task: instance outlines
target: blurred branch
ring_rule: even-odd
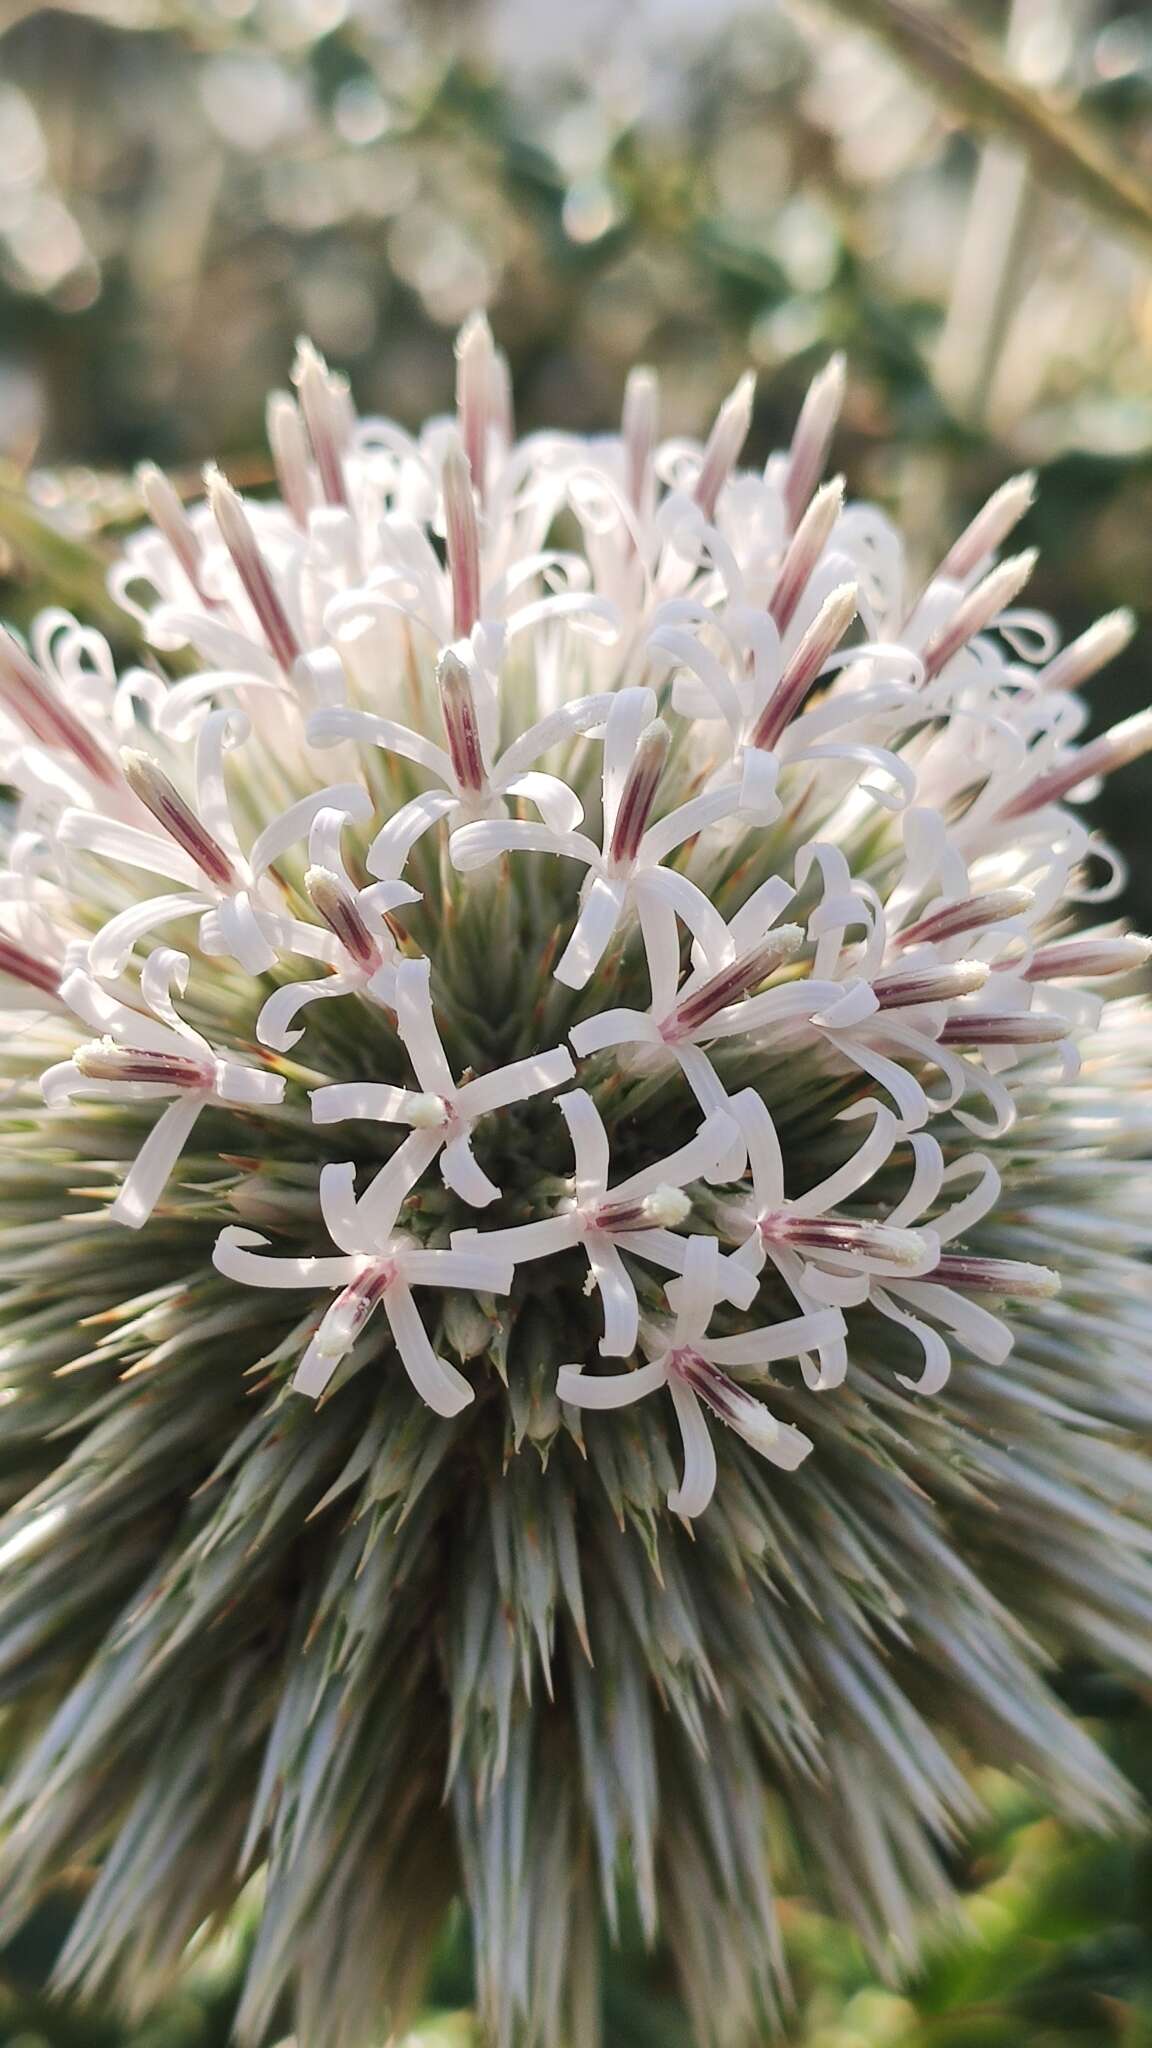
[[[929,86],[971,124],[1013,140],[1026,152],[1041,179],[1068,192],[1118,228],[1152,247],[1152,184],[1130,170],[1082,118],[1051,97],[1021,82],[1005,69],[988,44],[949,15],[913,0],[824,0],[845,20],[876,35],[921,84]]]

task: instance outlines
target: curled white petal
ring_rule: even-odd
[[[205,1095],[188,1094],[175,1100],[165,1109],[143,1143],[109,1211],[112,1220],[134,1229],[140,1229],[152,1214],[207,1099]]]
[[[462,1374],[434,1352],[410,1291],[401,1281],[389,1287],[384,1296],[384,1308],[404,1369],[420,1397],[439,1415],[451,1418],[475,1400],[475,1391]]]
[[[671,1377],[668,1384],[679,1424],[683,1448],[684,1462],[680,1485],[669,1492],[667,1502],[669,1510],[691,1520],[703,1513],[712,1499],[717,1479],[716,1457],[709,1430],[695,1392]]]
[[[662,1359],[623,1373],[590,1373],[576,1365],[561,1366],[558,1373],[556,1391],[560,1401],[576,1406],[607,1411],[627,1406],[664,1386],[668,1376]]]

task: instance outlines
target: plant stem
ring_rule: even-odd
[[[918,0],[825,0],[840,16],[876,36],[921,84],[930,88],[972,125],[1009,137],[1027,153],[1040,179],[1070,194],[1126,234],[1152,246],[1152,185],[1130,170],[1087,122],[1056,99],[1010,75],[989,45],[948,13],[921,5]]]

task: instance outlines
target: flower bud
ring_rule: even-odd
[[[846,385],[846,360],[837,352],[813,380],[804,399],[792,440],[784,487],[784,497],[790,532],[796,530],[823,472],[843,402]]]
[[[112,1083],[135,1084],[144,1083],[180,1091],[206,1090],[213,1088],[215,1067],[204,1060],[159,1050],[120,1046],[108,1037],[80,1045],[73,1056],[75,1066],[85,1078]]]
[[[708,520],[713,519],[720,494],[737,462],[750,429],[755,389],[755,377],[746,371],[720,408],[706,445],[694,492],[695,502]]]
[[[643,835],[647,827],[668,757],[671,735],[663,720],[657,719],[651,722],[640,735],[634,759],[629,769],[620,798],[608,848],[608,859],[618,866],[626,866],[636,859]]]
[[[258,543],[241,499],[214,465],[205,470],[205,484],[213,515],[272,656],[286,674],[290,674],[302,650]]]
[[[166,775],[149,755],[135,749],[122,749],[121,759],[127,784],[168,834],[190,857],[210,881],[223,890],[233,889],[239,884],[234,865],[224,850],[206,829]]]
[[[1001,562],[959,601],[951,617],[932,634],[923,651],[925,681],[933,680],[974,636],[988,628],[1005,608],[1019,595],[1031,576],[1037,559],[1037,550],[1031,549]]]

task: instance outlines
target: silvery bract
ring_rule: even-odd
[[[157,470],[140,477],[151,524],[128,541],[111,577],[142,654],[117,672],[105,640],[60,610],[0,644],[5,780],[15,788],[0,936],[9,1024],[3,1132],[4,1432],[0,1655],[12,1769],[0,1885],[9,1920],[61,1871],[92,1871],[60,1974],[142,2006],[248,1886],[260,1910],[242,2020],[252,2041],[291,2011],[307,2048],[367,2048],[410,2010],[452,1901],[468,1902],[483,2019],[494,2043],[595,2041],[598,1943],[626,1896],[669,1943],[702,2043],[753,2040],[780,1989],[775,1873],[814,1887],[898,1959],[944,1892],[948,1837],[972,1814],[972,1760],[1024,1768],[1071,1814],[1113,1821],[1127,1794],[1049,1687],[1055,1658],[1084,1654],[1149,1675],[1149,1322],[1138,1256],[1150,1233],[1148,1017],[1130,983],[1148,948],[1086,910],[1115,894],[1119,868],[1074,805],[1152,741],[1152,713],[1081,745],[1085,685],[1131,633],[1118,614],[1066,647],[1019,601],[1032,558],[995,556],[1032,497],[1029,477],[998,491],[921,590],[884,515],[821,480],[843,386],[838,363],[816,379],[789,450],[742,472],[753,391],[742,382],[703,443],[661,440],[655,379],[633,375],[618,435],[513,437],[506,368],[479,320],[459,340],[457,413],[419,434],[353,414],[346,388],[307,347],[268,416],[280,496],[243,502],[216,471],[190,510]]]

